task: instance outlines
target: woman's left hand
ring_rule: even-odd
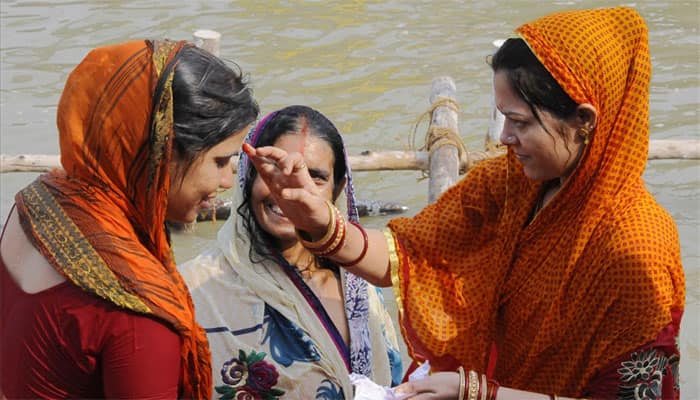
[[[448,400],[457,399],[459,393],[460,377],[457,372],[438,372],[424,378],[404,383],[395,388],[395,394],[412,394],[406,399],[419,400]]]

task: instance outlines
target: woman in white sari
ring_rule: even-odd
[[[219,232],[216,247],[179,267],[192,293],[198,321],[206,330],[213,358],[215,396],[222,399],[277,399],[352,399],[352,386],[347,375],[351,373],[362,374],[385,386],[396,384],[401,380],[401,363],[392,322],[384,309],[381,294],[376,288],[325,258],[315,256],[302,246],[292,224],[284,216],[252,164],[242,154],[238,171],[240,190],[235,195],[238,207]],[[267,115],[250,134],[247,142],[256,147],[272,145],[304,154],[305,164],[321,192],[340,209],[345,209],[349,221],[358,221],[350,169],[341,136],[331,122],[319,112],[304,106],[291,106]]]

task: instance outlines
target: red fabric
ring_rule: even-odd
[[[7,271],[4,262],[0,259],[0,389],[7,399],[20,398],[131,398],[148,399],[177,398],[180,369],[180,337],[163,324],[151,318],[126,311],[104,300],[86,293],[68,281],[35,294],[28,294],[17,286]]]
[[[86,292],[100,297],[126,310],[155,317],[178,332],[181,340],[181,359],[180,396],[187,398],[210,398],[212,393],[210,354],[205,331],[196,323],[193,304],[187,287],[177,271],[165,224],[173,158],[174,126],[172,84],[181,49],[192,45],[185,42],[139,40],[93,49],[68,76],[57,111],[62,170],[54,170],[42,175],[15,195],[15,203],[21,226],[32,244],[56,270]]]
[[[607,366],[602,368],[584,391],[585,397],[596,399],[621,398],[636,398],[674,400],[680,399],[680,392],[678,370],[680,355],[676,340],[679,334],[682,311],[677,309],[672,311],[672,322],[662,330],[654,341],[646,344],[614,360]]]

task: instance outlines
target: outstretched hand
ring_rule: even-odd
[[[396,394],[411,394],[407,399],[418,400],[446,400],[457,399],[460,382],[459,374],[454,372],[438,372],[424,378],[411,381],[402,384],[394,388]]]
[[[307,232],[314,237],[321,237],[325,232],[330,221],[328,209],[325,205],[325,200],[310,175],[301,153],[288,153],[280,148],[269,146],[256,148],[246,143],[241,147],[254,165],[259,175],[267,185],[273,197],[286,217],[299,230]]]

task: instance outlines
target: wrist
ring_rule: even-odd
[[[321,237],[316,240],[306,232],[295,230],[296,234],[302,245],[317,256],[326,257],[336,253],[343,245],[346,237],[347,225],[343,217],[340,212],[330,201],[326,201],[329,212],[329,221],[324,231],[317,235]]]

